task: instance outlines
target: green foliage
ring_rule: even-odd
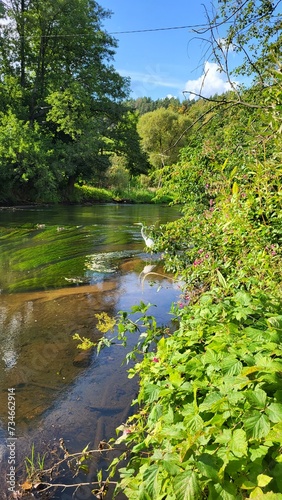
[[[35,454],[35,447],[33,442],[31,449],[31,453],[30,457],[26,457],[25,459],[25,463],[27,475],[28,479],[33,479],[37,476],[39,472],[44,470],[45,458],[46,454],[40,455],[40,453]]]
[[[160,108],[156,110],[145,114],[140,117],[137,128],[142,140],[142,146],[144,150],[149,155],[150,163],[156,168],[169,164],[176,161],[180,147],[183,145],[182,135],[184,130],[190,122],[188,118],[170,109]]]
[[[270,48],[279,51],[281,44],[281,12],[279,4],[268,0],[250,0],[238,5],[238,2],[231,0],[220,0],[217,21],[227,19],[229,20],[227,32],[225,38],[225,49],[237,52],[242,53],[243,57],[243,63],[236,70],[236,74],[245,74],[254,76],[257,81],[263,82],[270,55]],[[215,53],[220,59],[220,45]]]
[[[25,122],[18,119],[16,115],[9,110],[6,114],[0,113],[0,178],[2,179],[0,191],[0,200],[3,202],[11,200],[14,192],[18,192],[18,196],[24,201],[42,201],[42,195],[44,191],[44,197],[43,201],[57,201],[56,174],[50,165],[54,156],[54,152],[51,138],[47,136],[42,137],[38,126],[36,125],[32,128]]]
[[[119,122],[123,123],[128,135],[135,138],[134,147],[128,154],[132,170],[136,167],[139,147],[135,124],[130,121],[127,108],[121,102],[128,94],[128,81],[117,73],[111,65],[116,41],[102,29],[103,20],[110,14],[92,0],[72,0],[54,5],[53,1],[24,2],[16,0],[5,5],[7,19],[1,30],[0,61],[2,78],[0,85],[1,106],[0,135],[0,183],[4,191],[0,195],[3,202],[20,201],[55,202],[70,195],[74,185],[78,180],[91,181],[95,178],[98,185],[109,164],[108,155],[103,154],[109,140],[118,148],[120,142],[126,143],[124,130],[119,130]]]
[[[250,147],[256,143],[246,135],[245,154],[236,149],[227,156],[226,143],[240,139],[242,131],[237,135],[228,127],[212,139],[209,133],[202,133],[202,141],[195,138],[181,153],[181,161],[170,168],[162,169],[166,192],[175,193],[175,201],[183,205],[183,218],[164,227],[155,248],[163,253],[167,270],[177,275],[183,288],[183,297],[171,310],[177,326],[174,331],[160,330],[151,318],[149,327],[144,323],[146,346],[140,345],[132,352],[137,356],[135,364],[129,371],[129,377],[139,376],[139,391],[136,401],[138,410],[119,428],[116,443],[127,446],[128,462],[120,470],[120,480],[116,492],[123,491],[129,499],[224,499],[279,498],[281,490],[282,408],[281,376],[282,370],[282,335],[281,242],[282,237],[281,202],[281,169],[279,157],[272,146],[280,143],[280,136],[262,135],[258,112],[251,115],[260,141],[251,155]],[[278,118],[275,113],[272,130],[277,129]],[[128,329],[126,316],[121,319],[124,330]],[[114,461],[112,473],[118,465]]]
[[[104,203],[113,201],[113,196],[111,192],[105,189],[101,188],[96,188],[91,186],[75,184],[73,193],[72,194],[72,198],[68,201],[79,203],[95,203],[99,202]]]
[[[123,433],[116,443],[125,443],[130,451],[130,458],[127,467],[120,470],[121,478],[118,490],[122,490],[131,499],[142,499],[145,491],[148,499],[219,498],[253,498],[259,487],[261,494],[269,492],[279,493],[281,485],[282,403],[281,382],[282,359],[281,340],[282,333],[281,322],[282,304],[274,298],[261,294],[256,296],[239,291],[232,297],[223,298],[219,290],[213,290],[202,295],[198,302],[181,310],[174,309],[180,320],[180,328],[170,335],[162,333],[155,350],[140,349],[145,353],[142,360],[129,370],[129,376],[139,375],[140,379],[140,388],[137,400],[140,411],[128,419],[127,424],[117,429]],[[150,332],[150,341],[155,341],[161,333],[151,321]]]
[[[107,172],[107,185],[117,193],[127,188],[129,184],[130,180],[130,174],[126,166],[127,162],[125,156],[118,156],[115,154],[111,156],[111,165]]]

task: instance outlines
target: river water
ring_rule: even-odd
[[[146,252],[139,228],[133,223],[141,222],[148,226],[154,225],[156,230],[163,224],[179,217],[178,211],[173,207],[146,205],[108,204],[84,207],[22,208],[0,210],[0,464],[1,500],[9,498],[8,489],[12,483],[7,482],[11,455],[10,443],[14,443],[16,450],[16,483],[25,481],[24,457],[29,456],[33,443],[37,453],[54,452],[61,437],[71,453],[79,451],[89,443],[90,448],[97,447],[101,441],[115,436],[115,428],[125,421],[131,410],[131,402],[137,392],[137,381],[127,379],[127,366],[123,364],[126,351],[119,344],[103,349],[97,357],[95,350],[83,360],[72,336],[77,333],[94,341],[100,338],[95,314],[105,312],[112,316],[142,301],[153,304],[151,312],[162,325],[168,324],[172,318],[169,314],[170,304],[178,299],[180,291],[178,286],[169,276],[165,276],[161,265],[161,256]],[[95,498],[87,488],[78,489],[76,493],[59,490],[51,497],[58,500]],[[8,395],[16,407],[15,431],[17,440],[12,434],[13,417],[8,415]],[[132,348],[137,339],[133,334],[129,340],[128,349]],[[157,274],[145,276],[150,265]]]

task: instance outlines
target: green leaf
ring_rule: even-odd
[[[241,371],[243,367],[242,363],[236,357],[232,356],[225,358],[222,362],[222,372],[228,375],[238,375]]]
[[[259,487],[263,487],[267,486],[267,485],[273,478],[264,474],[259,474],[257,477],[257,483]]]
[[[156,498],[159,492],[160,488],[160,483],[158,480],[159,471],[159,467],[157,464],[153,464],[148,467],[145,471],[143,476],[144,480],[144,488],[149,495],[149,498],[152,499]]]
[[[241,457],[247,454],[247,443],[246,434],[244,430],[242,429],[235,429],[233,433],[230,443],[230,448],[233,453],[236,457]]]
[[[208,395],[203,402],[203,403],[200,404],[199,408],[201,412],[206,411],[216,411],[216,409],[218,405],[218,403],[222,401],[223,398],[222,397],[220,394],[215,392]]]
[[[177,388],[183,383],[183,379],[181,375],[178,372],[174,371],[169,374],[169,379],[173,386]]]
[[[185,421],[185,425],[190,432],[196,432],[202,429],[204,424],[204,422],[200,415],[198,414],[194,415],[191,415],[186,418],[185,417],[184,423]]]
[[[274,423],[277,423],[282,422],[282,404],[278,403],[271,403],[268,407],[266,411],[266,413],[268,416],[270,421]]]
[[[232,434],[232,433],[231,429],[223,429],[221,434],[219,434],[215,440],[215,443],[223,444],[225,445],[230,442]]]
[[[160,390],[161,389],[157,386],[152,384],[147,384],[144,389],[145,400],[150,403],[157,400],[159,396]]]
[[[236,302],[241,305],[246,307],[250,305],[252,302],[252,298],[250,294],[246,292],[240,291],[236,293],[235,298]]]
[[[176,500],[196,500],[201,498],[201,494],[200,487],[196,473],[190,470],[187,470],[182,473],[176,476],[174,480],[174,489]]]
[[[227,284],[225,279],[219,270],[217,270],[217,272],[218,280],[221,286],[225,289],[227,288]]]
[[[239,191],[239,187],[236,181],[233,183],[232,189],[232,193],[235,197],[237,195]]]
[[[216,458],[206,453],[203,453],[199,458],[197,462],[197,466],[199,469],[202,475],[207,478],[212,480],[217,483],[219,481],[219,477],[218,472],[222,464],[222,460],[219,466],[219,460],[216,460]]]
[[[246,481],[245,479],[241,485],[241,489],[245,489],[247,490],[249,489],[253,490],[256,486],[256,484],[246,479]]]
[[[267,454],[269,447],[264,445],[259,445],[261,446],[254,446],[249,448],[249,450],[250,456],[252,461],[257,461],[255,460],[261,459]]]
[[[269,433],[270,429],[270,425],[269,420],[266,415],[263,414],[257,411],[256,410],[252,416],[247,418],[244,422],[244,426],[246,430],[247,434],[249,438],[260,439],[264,437]]]
[[[270,440],[274,442],[280,443],[282,446],[282,422],[279,422],[273,426],[267,437]]]
[[[246,391],[246,398],[250,403],[252,407],[259,409],[264,409],[266,405],[267,400],[267,396],[266,392],[261,389],[258,388],[253,391],[249,390],[250,391]]]
[[[161,462],[162,467],[168,472],[170,476],[174,476],[180,473],[181,468],[180,467],[180,466],[175,460],[171,459],[166,459],[164,458]]]
[[[225,480],[222,484],[216,483],[218,484],[211,485],[209,498],[211,500],[238,500],[238,494],[237,490],[233,484],[229,483]]]
[[[147,488],[146,487],[145,483],[143,486],[143,483],[138,494],[138,500],[153,500],[154,497],[151,496],[145,488]]]

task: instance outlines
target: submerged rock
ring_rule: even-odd
[[[92,348],[89,349],[84,351],[79,352],[74,358],[73,361],[73,365],[79,367],[87,367],[90,365],[91,361]]]

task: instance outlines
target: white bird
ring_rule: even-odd
[[[141,227],[141,233],[143,240],[144,238],[145,243],[148,248],[153,248],[153,247],[155,244],[154,240],[146,235],[144,229],[144,225],[140,222],[134,224],[136,225],[140,225]]]

